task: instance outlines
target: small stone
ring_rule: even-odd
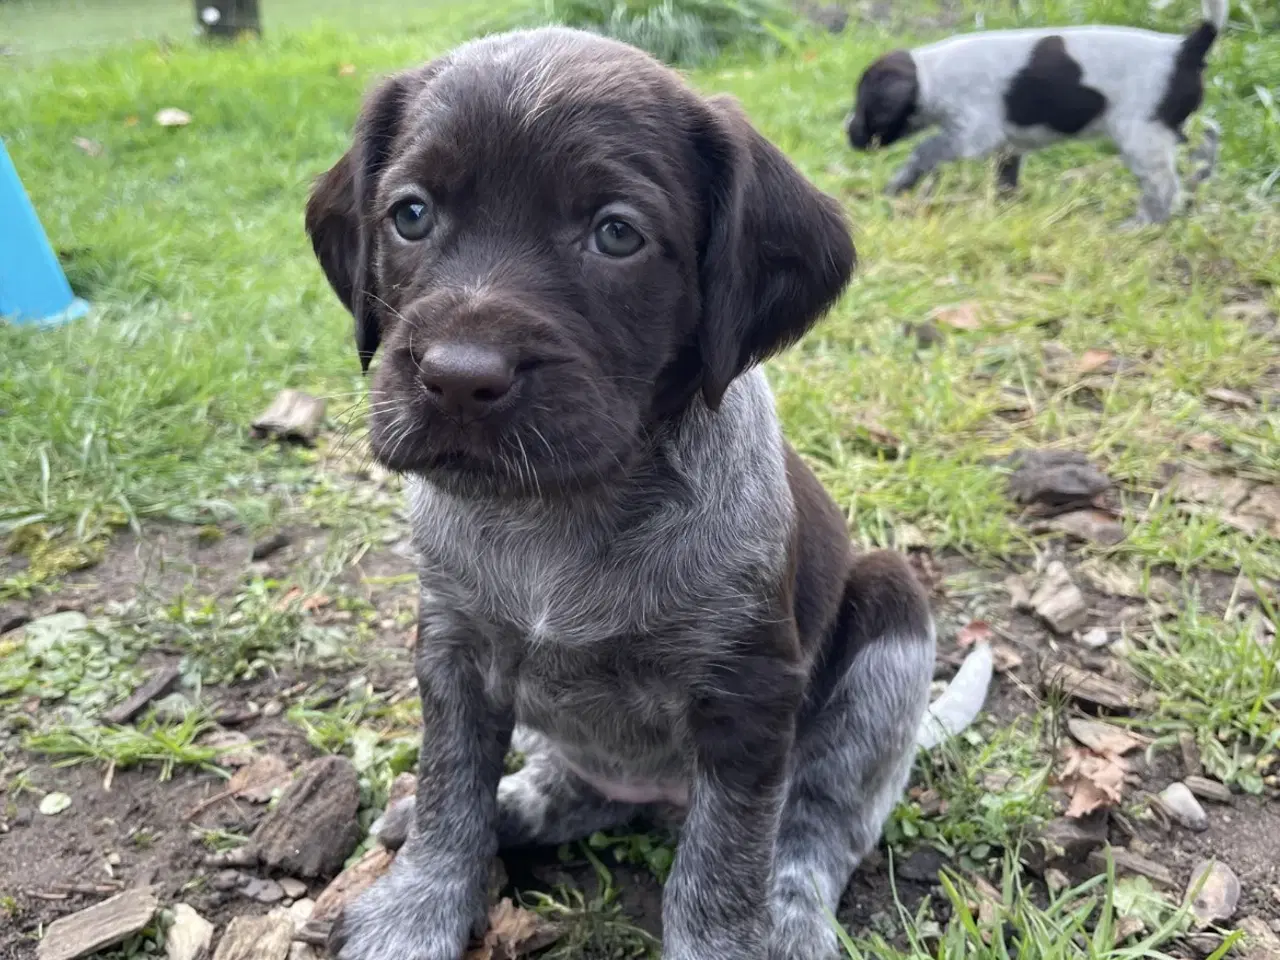
[[[1092,649],[1099,649],[1106,646],[1111,640],[1110,634],[1106,628],[1101,626],[1091,628],[1080,635],[1080,641],[1083,645]]]
[[[1280,960],[1280,938],[1267,922],[1256,916],[1249,916],[1241,920],[1238,926],[1248,937],[1248,949],[1244,955],[1251,960]],[[1272,924],[1280,924],[1279,919]]]
[[[50,792],[43,797],[38,806],[39,812],[48,818],[62,813],[72,805],[72,799],[69,795],[59,792]]]
[[[1073,864],[1081,862],[1092,852],[1106,844],[1108,830],[1106,812],[1097,813],[1078,818],[1060,817],[1043,826],[1027,852],[1037,851],[1038,856],[1028,856],[1029,865],[1035,867],[1050,863]],[[1036,864],[1034,860],[1040,860],[1043,864]]]
[[[279,880],[278,882],[284,892],[285,896],[293,900],[297,900],[306,896],[308,891],[307,885],[301,881],[293,878],[286,877]]]
[[[241,896],[266,904],[278,903],[284,898],[285,894],[280,884],[271,879],[251,878],[240,890]]]
[[[179,903],[173,907],[173,921],[165,935],[165,948],[167,960],[203,960],[210,950],[214,931],[213,925],[187,904]]]
[[[1234,914],[1240,898],[1241,890],[1239,879],[1228,866],[1220,862],[1204,861],[1194,870],[1183,901],[1189,902],[1191,911],[1202,926],[1230,919]]]
[[[289,914],[294,923],[296,929],[300,929],[309,921],[315,910],[315,902],[308,898],[303,898],[295,901],[289,908]]]
[[[218,946],[214,960],[287,960],[294,933],[290,919],[270,916],[262,917],[237,916],[230,921]]]
[[[238,889],[244,885],[246,878],[240,871],[227,869],[220,871],[214,875],[210,881],[210,885],[216,890],[224,891]]]
[[[1159,793],[1159,800],[1162,806],[1171,817],[1183,826],[1197,832],[1202,832],[1208,828],[1208,818],[1203,808],[1186,784],[1176,781]]]
[[[1111,514],[1101,510],[1091,508],[1073,511],[1056,517],[1047,524],[1048,530],[1062,533],[1075,540],[1107,546],[1114,546],[1124,540],[1125,534],[1123,527]]]
[[[1200,776],[1189,775],[1183,781],[1193,795],[1201,799],[1220,804],[1230,804],[1233,800],[1233,796],[1229,788],[1219,782]]]
[[[266,703],[262,709],[262,717],[270,719],[280,716],[284,711],[284,705],[278,700],[271,700]]]
[[[1030,603],[1036,614],[1057,634],[1069,634],[1083,626],[1088,616],[1088,606],[1083,594],[1075,584],[1065,566],[1059,561],[1054,561],[1047,569],[1044,577],[1031,598]]]

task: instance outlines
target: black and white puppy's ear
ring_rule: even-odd
[[[910,130],[910,121],[918,106],[919,92],[919,78],[915,61],[908,50],[900,49],[884,55],[870,65],[860,79],[856,95],[855,107],[847,126],[847,134],[854,149],[865,150],[876,140],[880,146],[887,146],[901,139]]]
[[[377,217],[369,208],[381,170],[387,162],[407,103],[422,87],[433,70],[429,68],[398,75],[382,83],[366,99],[354,130],[352,146],[314,185],[306,206],[305,227],[316,255],[333,290],[354,317],[356,346],[362,368],[366,372],[382,337],[385,307],[378,293],[371,271]]]
[[[838,203],[808,182],[781,152],[754,129],[734,99],[717,96],[706,101],[707,123],[698,136],[699,152],[707,174],[707,227],[699,267],[701,314],[697,335],[702,367],[702,396],[709,407],[716,410],[731,382],[745,370],[799,340],[834,302],[851,278],[856,256],[850,233]]]

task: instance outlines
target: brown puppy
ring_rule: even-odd
[[[351,150],[316,184],[306,224],[332,286],[355,316],[357,347],[364,365],[382,348],[372,390],[371,439],[378,460],[409,475],[422,584],[417,672],[425,721],[413,830],[389,874],[348,908],[332,939],[341,960],[457,960],[484,917],[487,862],[499,847],[564,841],[622,824],[656,802],[686,808],[685,828],[664,901],[664,954],[670,960],[825,960],[837,947],[828,917],[859,858],[875,840],[911,766],[934,660],[929,611],[904,562],[887,553],[854,559],[840,512],[784,441],[759,361],[799,338],[841,292],[855,256],[838,204],[814,189],[727,99],[704,99],[640,51],[589,34],[549,28],[488,38],[386,82],[365,103]],[[513,741],[527,759],[521,771],[503,778],[503,757]]]

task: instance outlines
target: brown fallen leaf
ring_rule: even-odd
[[[1081,356],[1077,365],[1077,372],[1082,375],[1093,373],[1113,365],[1115,358],[1111,352],[1101,349],[1092,348],[1085,351]]]
[[[1126,762],[1118,756],[1099,754],[1086,748],[1069,745],[1062,750],[1065,763],[1059,779],[1071,801],[1065,814],[1069,818],[1080,818],[1099,809],[1115,806],[1122,802],[1125,780],[1130,771]]]
[[[1254,398],[1242,392],[1224,387],[1212,388],[1205,391],[1205,396],[1228,406],[1241,409],[1252,409],[1257,405]]]
[[[865,417],[860,417],[851,424],[855,432],[861,439],[865,439],[872,446],[889,454],[896,456],[902,445],[901,440],[894,434],[872,419]]]
[[[996,672],[1007,673],[1015,670],[1022,665],[1024,661],[1022,655],[1013,647],[1007,644],[997,642],[992,645],[993,666]]]
[[[160,110],[156,113],[154,119],[157,124],[164,127],[176,127],[190,125],[192,117],[188,113],[178,108],[168,107]]]
[[[240,768],[230,779],[227,789],[232,795],[253,803],[265,803],[271,800],[274,791],[287,785],[292,777],[288,763],[278,754],[266,754],[256,758],[250,763]]]
[[[981,328],[982,324],[975,303],[965,303],[957,305],[936,308],[929,314],[929,318],[957,330],[968,331],[975,331]]]
[[[513,960],[547,946],[559,937],[559,931],[536,914],[517,906],[508,898],[504,898],[491,907],[489,913],[489,927],[479,945],[471,949],[465,956],[465,960]]]
[[[984,620],[974,620],[963,627],[957,632],[956,643],[962,649],[966,649],[979,642],[990,642],[994,637],[994,632],[990,624]]]
[[[1083,717],[1072,717],[1067,720],[1067,728],[1072,737],[1085,746],[1101,755],[1112,755],[1118,757],[1151,743],[1149,739],[1134,734],[1122,727]]]
[[[1187,437],[1183,442],[1187,448],[1200,453],[1210,453],[1224,451],[1225,445],[1221,439],[1212,433],[1202,432]]]
[[[237,731],[216,729],[201,737],[198,742],[202,745],[221,751],[215,762],[221,767],[242,767],[252,763],[257,755],[248,735]]]
[[[396,854],[376,844],[357,861],[337,876],[316,899],[310,920],[314,924],[330,923],[336,919],[345,905],[355,899],[385,873],[394,860]]]
[[[138,126],[139,118],[135,115],[129,115],[124,120],[124,125],[128,127]]]

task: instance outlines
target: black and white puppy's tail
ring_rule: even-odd
[[[972,724],[984,706],[993,675],[993,655],[989,643],[978,643],[964,660],[960,668],[943,693],[928,708],[917,733],[917,746],[924,750],[930,750],[949,738],[960,733]]]
[[[1202,20],[1184,39],[1178,55],[1178,63],[1180,67],[1201,68],[1209,51],[1226,25],[1229,8],[1229,0],[1202,0]]]

